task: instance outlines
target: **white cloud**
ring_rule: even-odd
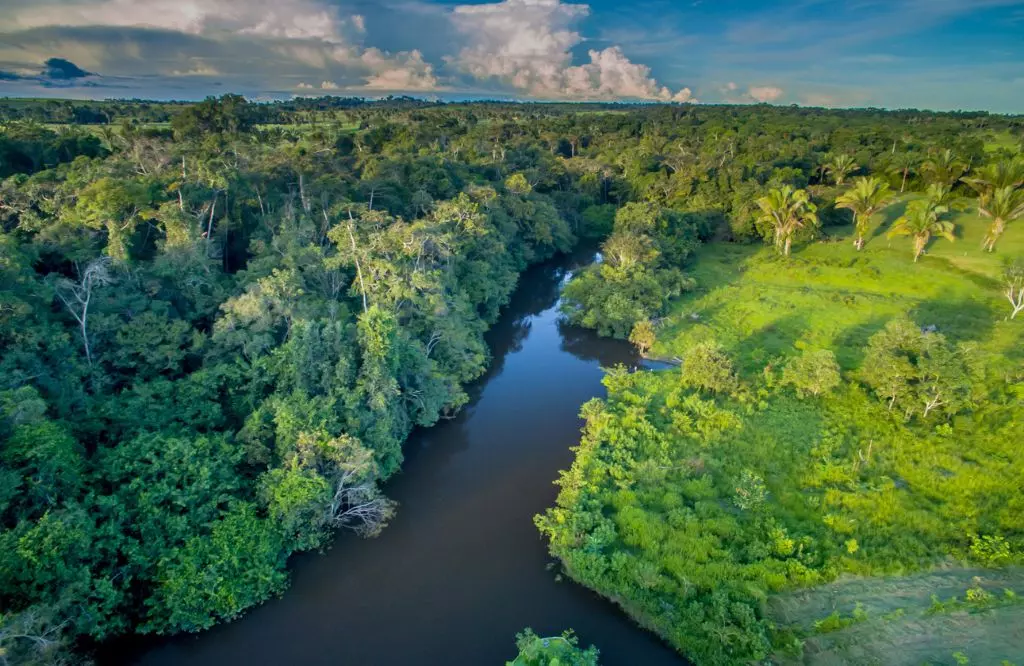
[[[343,24],[335,7],[313,0],[89,0],[71,3],[48,2],[44,0],[5,10],[5,22],[9,28],[22,29],[55,26],[97,26],[146,27],[193,34],[229,33],[289,39],[315,39],[338,43],[343,41],[341,30]]]
[[[766,103],[771,103],[781,98],[784,92],[781,88],[773,86],[753,86],[748,89],[749,97],[759,102]]]
[[[14,5],[0,17],[0,30],[8,30],[0,47],[0,60],[8,64],[38,64],[55,53],[91,70],[116,76],[151,75],[157,71],[173,77],[209,77],[221,74],[225,82],[244,80],[265,85],[291,87],[292,77],[319,78],[333,86],[321,86],[325,90],[372,88],[427,90],[435,88],[438,80],[419,51],[390,53],[360,44],[367,27],[363,15],[343,15],[330,0],[73,0],[6,0]],[[200,57],[218,63],[216,68],[203,62]]]
[[[657,83],[646,65],[631,62],[617,45],[589,52],[590,63],[572,66],[572,49],[583,42],[584,38],[572,28],[574,24],[589,13],[588,5],[563,3],[559,0],[504,0],[498,3],[455,6],[452,16],[453,22],[469,43],[447,61],[455,68],[480,81],[494,80],[537,97],[579,99],[607,99],[626,98],[668,101],[690,101],[690,91],[685,89],[676,93]]]
[[[189,69],[183,70],[171,70],[171,76],[180,77],[189,77],[198,76],[205,77],[218,76],[220,72],[207,64],[200,62],[196,62]]]
[[[438,82],[431,65],[424,61],[421,53],[416,50],[391,57],[372,47],[362,55],[362,61],[374,72],[366,78],[365,84],[366,88],[393,91],[423,91],[436,89]]]
[[[297,84],[296,88],[299,89],[313,89],[314,87],[313,85],[305,82],[301,82]]]
[[[332,81],[326,81],[326,80],[321,83],[320,88],[323,90],[339,90],[339,85]]]

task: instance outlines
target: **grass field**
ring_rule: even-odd
[[[951,339],[981,341],[993,351],[1021,358],[1021,326],[1001,320],[1009,311],[999,283],[1002,256],[1024,254],[1024,223],[1010,224],[995,253],[984,252],[980,245],[988,223],[973,210],[954,215],[957,241],[933,240],[917,265],[912,262],[911,242],[907,237],[885,239],[885,230],[905,209],[906,201],[891,207],[879,221],[863,251],[853,249],[850,228],[829,228],[827,238],[799,247],[789,259],[777,255],[769,248],[746,245],[715,244],[703,249],[691,273],[697,279],[698,291],[676,302],[674,313],[659,332],[654,354],[673,357],[693,343],[711,335],[731,350],[744,369],[757,372],[775,355],[791,353],[794,347],[833,348],[845,371],[858,364],[865,341],[895,315],[908,314],[921,326],[934,325]]]
[[[780,664],[814,666],[884,666],[956,665],[956,653],[978,665],[999,664],[1008,656],[1024,654],[1024,597],[1007,595],[1006,590],[1024,590],[1024,569],[1004,570],[949,568],[904,577],[868,578],[847,577],[829,585],[776,596],[769,603],[772,616],[781,624],[795,628],[805,639],[803,656],[795,658],[778,657]]]
[[[955,214],[957,241],[935,240],[918,263],[913,263],[910,238],[885,239],[887,229],[909,197],[880,217],[863,252],[853,248],[850,228],[828,228],[826,237],[797,246],[788,258],[765,246],[714,243],[702,248],[689,271],[699,287],[676,302],[657,330],[656,357],[683,358],[697,343],[716,340],[739,374],[740,389],[715,393],[686,387],[678,370],[610,374],[606,402],[586,407],[587,427],[572,470],[563,477],[558,506],[538,521],[571,576],[617,602],[642,625],[656,631],[699,664],[748,664],[753,657],[812,666],[1024,663],[1021,629],[1024,572],[1024,543],[1024,465],[1020,425],[1024,420],[1024,320],[1011,321],[999,280],[1002,256],[1024,253],[1024,224],[1011,224],[993,255],[980,249],[986,223],[973,210]],[[901,315],[943,334],[947,346],[972,362],[972,401],[949,415],[902,417],[868,388],[859,376],[871,337]],[[842,373],[838,386],[822,395],[800,395],[780,384],[780,369],[810,350],[832,350]],[[1006,551],[990,556],[982,545],[990,538]],[[981,602],[964,604],[969,593]]]

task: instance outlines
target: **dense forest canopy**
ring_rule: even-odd
[[[491,104],[432,104],[403,98],[375,102],[326,98],[258,105],[232,95],[197,103],[0,101],[0,579],[0,646],[9,661],[58,660],[71,649],[123,633],[197,632],[283,591],[290,554],[322,547],[335,527],[376,535],[396,510],[379,486],[402,467],[402,445],[412,429],[449,417],[467,403],[466,384],[483,374],[489,358],[483,337],[526,267],[588,239],[602,241],[601,260],[566,289],[564,310],[571,321],[652,349],[677,298],[692,298],[704,285],[690,267],[708,244],[768,242],[786,255],[824,232],[871,219],[890,198],[932,188],[889,232],[911,237],[917,258],[931,239],[952,234],[946,217],[956,206],[978,206],[988,219],[987,248],[1000,254],[1021,211],[1019,155],[1024,119],[991,115],[742,107]],[[871,339],[870,357],[859,371],[866,392],[888,400],[912,422],[1002,402],[971,382],[978,373],[950,341],[921,337],[899,322]],[[746,368],[731,370],[726,349],[696,346],[679,389],[650,402],[686,438],[720,440],[761,397]],[[656,572],[612,555],[616,527],[575,517],[576,534],[545,522],[556,553],[584,583],[625,598],[637,575],[661,593]],[[766,618],[739,591],[735,597],[712,597],[707,617],[728,635],[721,645],[737,658],[763,656],[770,641]],[[776,382],[812,396],[834,389],[839,371],[823,354],[790,365]],[[609,407],[588,406],[587,447],[600,438],[618,405],[649,389],[612,373]],[[779,587],[827,579],[818,560],[772,574]],[[623,577],[609,591],[597,569],[583,571],[578,549],[609,558]],[[980,547],[1023,552],[1021,526],[1012,522]],[[711,498],[714,483],[690,478],[674,504]],[[703,655],[701,644],[676,638],[675,615],[650,622],[684,650]],[[892,357],[914,365],[914,381],[906,386],[884,371]],[[1021,295],[1019,261],[1006,269],[1011,301]],[[742,481],[756,502],[762,480],[752,470]],[[661,479],[638,458],[620,480],[640,472]],[[638,600],[641,615],[662,596]],[[705,627],[683,626],[703,641]],[[720,516],[723,531],[741,529]],[[634,501],[623,489],[613,502]]]

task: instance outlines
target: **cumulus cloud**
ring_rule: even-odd
[[[97,72],[128,78],[158,74],[173,78],[221,77],[237,86],[268,88],[293,88],[296,77],[316,78],[335,84],[327,90],[393,87],[404,82],[410,90],[431,90],[437,83],[433,70],[418,51],[391,53],[361,44],[367,26],[363,15],[348,15],[329,0],[77,0],[71,3],[54,0],[11,0],[13,5],[0,20],[0,30],[6,30],[0,50],[0,64],[9,68],[37,64],[54,55],[68,56]]]
[[[776,101],[782,96],[784,92],[781,88],[773,86],[753,86],[748,89],[749,97],[759,102],[766,103],[770,103]]]
[[[480,81],[495,81],[537,97],[577,99],[609,99],[624,98],[669,101],[691,101],[691,93],[687,88],[674,93],[666,87],[659,85],[646,65],[631,62],[617,45],[589,52],[590,63],[572,65],[572,49],[585,41],[572,27],[590,12],[588,5],[563,3],[559,0],[505,0],[497,3],[455,6],[452,16],[453,22],[469,43],[455,55],[447,58],[450,65]]]
[[[72,4],[42,0],[7,9],[5,22],[15,28],[25,29],[54,26],[93,26],[146,27],[193,34],[230,33],[293,39],[317,39],[332,42],[343,42],[341,30],[344,23],[335,7],[312,0],[91,0]]]
[[[449,6],[416,0],[394,0],[398,4],[378,7],[353,0],[7,0],[0,24],[0,68],[13,76],[26,69],[36,71],[49,57],[67,58],[122,85],[209,93],[217,89],[251,93],[297,90],[419,92],[485,89],[551,99],[596,100],[633,99],[681,103],[695,101],[689,88],[671,89],[658,81],[646,64],[632,61],[623,48],[607,41],[585,52],[586,39],[576,25],[590,14],[590,6],[566,0],[505,0]],[[376,26],[386,26],[387,34],[374,34]],[[370,15],[352,12],[358,6]]]
[[[366,88],[391,91],[424,91],[437,89],[438,81],[430,64],[424,61],[422,54],[417,50],[391,57],[374,48],[370,48],[360,58],[373,73],[365,80]]]

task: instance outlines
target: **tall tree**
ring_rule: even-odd
[[[965,177],[961,179],[983,196],[997,189],[1006,187],[1018,188],[1024,185],[1024,159],[1017,158],[1010,160],[1005,160],[988,165],[972,173],[971,177]]]
[[[836,185],[843,185],[847,177],[859,168],[853,157],[845,154],[841,154],[833,157],[825,166],[825,171],[829,173]]]
[[[967,165],[963,163],[951,149],[946,149],[931,155],[921,166],[921,171],[930,183],[947,186],[951,186],[967,171]]]
[[[916,263],[933,235],[940,236],[951,241],[956,240],[953,234],[954,228],[952,223],[940,218],[949,211],[948,206],[940,205],[930,198],[911,202],[904,215],[895,221],[886,237],[892,238],[898,236],[909,236],[913,239],[914,261]]]
[[[92,260],[81,273],[80,278],[77,282],[66,278],[61,278],[56,281],[55,288],[55,294],[78,323],[88,364],[92,365],[92,353],[88,330],[88,318],[94,292],[97,288],[108,285],[114,281],[110,271],[111,260],[108,256]]]
[[[1007,224],[1024,216],[1024,190],[1015,189],[1011,186],[1004,186],[985,193],[979,198],[979,213],[992,221],[983,241],[983,248],[990,252],[994,251],[995,245],[1004,232]]]
[[[759,221],[771,224],[773,229],[775,246],[782,251],[784,256],[789,256],[793,238],[798,231],[807,227],[817,227],[819,223],[816,206],[811,202],[808,193],[802,189],[797,190],[787,185],[779,189],[771,189],[768,195],[757,200],[758,205],[762,212]]]
[[[888,186],[876,177],[862,177],[855,180],[853,187],[836,198],[836,207],[850,210],[854,214],[855,236],[854,244],[858,251],[863,248],[869,225],[873,216],[884,209],[892,203],[891,192]]]

